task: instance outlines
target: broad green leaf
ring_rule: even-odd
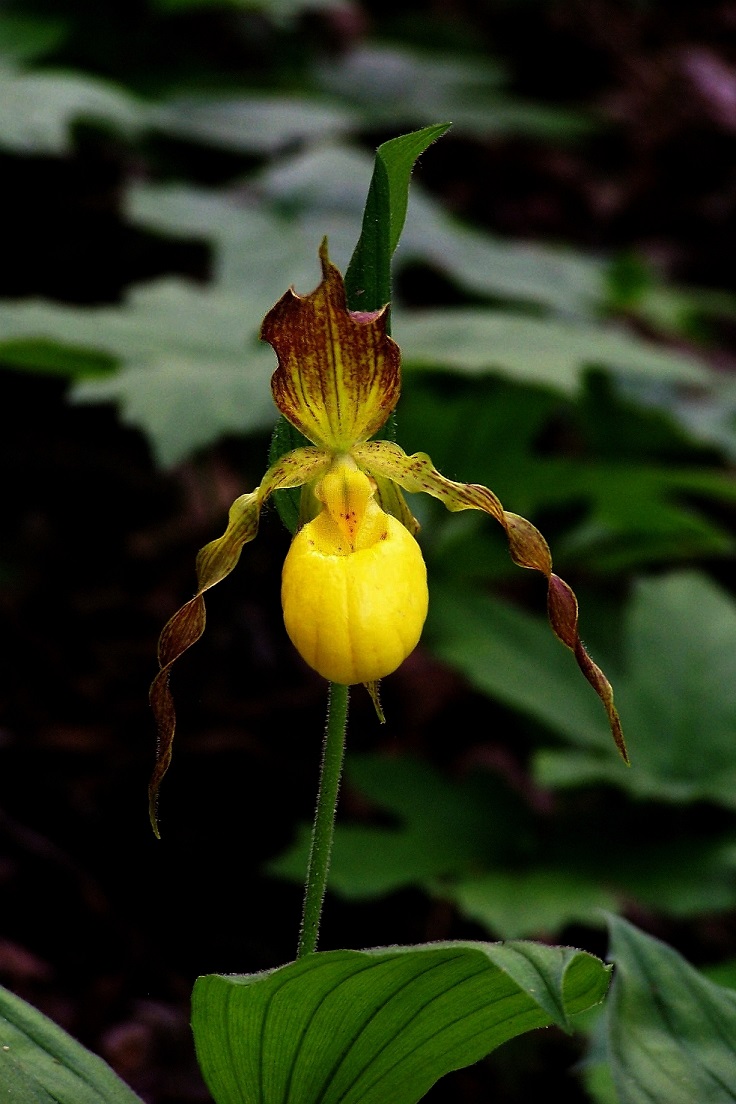
[[[263,287],[264,309],[290,284],[299,289],[314,286],[318,278],[315,243],[328,235],[331,255],[342,269],[350,257],[359,229],[372,169],[370,158],[361,151],[327,145],[275,163],[247,183],[225,192],[188,185],[136,184],[127,191],[127,216],[147,227],[186,238],[201,237],[213,242],[215,279],[234,291]],[[474,295],[538,303],[557,311],[590,315],[602,302],[605,294],[605,263],[575,251],[532,243],[505,241],[453,221],[441,207],[415,184],[399,251],[394,256],[395,272],[415,263],[425,263]]]
[[[378,896],[406,886],[427,886],[437,877],[461,874],[478,865],[490,865],[514,844],[517,833],[522,835],[525,818],[520,805],[508,791],[491,779],[472,778],[453,785],[427,764],[412,758],[386,759],[376,756],[350,755],[346,764],[347,782],[378,807],[396,816],[398,823],[393,828],[339,823],[336,830],[330,869],[329,888],[346,898],[357,899]],[[299,882],[304,880],[310,837],[309,825],[301,825],[296,844],[266,867],[268,873]]]
[[[554,544],[555,559],[584,565],[585,571],[603,576],[645,564],[733,554],[734,536],[704,511],[736,502],[736,486],[728,473],[701,466],[672,465],[672,454],[691,455],[702,466],[703,451],[674,426],[658,425],[656,413],[644,412],[639,419],[627,418],[625,409],[611,397],[604,416],[588,409],[587,394],[577,408],[544,389],[523,386],[498,377],[450,382],[450,377],[415,377],[404,392],[400,409],[401,444],[409,452],[428,451],[437,467],[457,478],[490,486],[508,506],[527,517],[572,510],[577,520]],[[421,500],[415,506],[423,514],[423,536],[428,562],[445,577],[464,581],[489,578],[514,571],[499,535],[480,517],[449,517],[444,510],[429,510]],[[592,441],[590,452],[574,460],[539,454],[539,443],[547,427],[557,425],[561,415]],[[598,432],[606,442],[615,441],[615,446],[598,447]]]
[[[736,842],[732,834],[724,836],[702,832],[697,835],[691,826],[686,834],[674,834],[668,841],[623,848],[606,861],[612,883],[622,890],[620,905],[624,908],[634,898],[650,910],[678,918],[685,918],[730,911],[736,907]]]
[[[602,298],[605,266],[601,260],[573,250],[520,240],[504,240],[451,219],[433,202],[420,193],[413,205],[400,256],[401,264],[422,261],[448,277],[459,287],[475,296],[539,303],[553,310],[591,316]]]
[[[730,958],[725,961],[712,966],[706,967],[703,970],[704,975],[712,982],[720,986],[730,990],[736,990],[736,959]]]
[[[361,233],[345,276],[345,282],[349,307],[354,310],[377,310],[391,302],[391,260],[402,233],[407,213],[410,178],[417,158],[435,141],[449,129],[450,123],[439,123],[393,139],[378,147],[364,212]]]
[[[540,384],[569,394],[579,389],[583,368],[600,366],[668,381],[707,385],[711,376],[704,365],[693,357],[660,348],[623,330],[551,318],[537,318],[505,311],[475,308],[450,308],[396,313],[395,336],[402,348],[406,368],[439,369],[475,374],[493,370],[529,383]]]
[[[357,108],[370,125],[394,130],[429,123],[438,118],[451,118],[458,134],[486,137],[492,134],[519,134],[561,140],[573,138],[591,129],[592,121],[578,112],[520,101],[502,90],[506,75],[498,62],[485,56],[476,57],[421,51],[404,46],[365,44],[317,69],[317,80],[324,89]]]
[[[662,410],[679,421],[689,434],[704,444],[716,447],[733,461],[736,457],[736,381],[730,373],[715,375],[708,390],[691,394],[645,386],[643,381],[629,381],[626,388],[632,392],[635,400],[647,406]]]
[[[126,214],[132,221],[149,229],[186,239],[202,239],[211,244],[213,252],[212,276],[219,288],[241,296],[249,303],[257,304],[261,317],[291,285],[300,293],[308,293],[320,282],[318,247],[323,237],[328,236],[331,259],[342,269],[347,262],[359,228],[359,214],[352,217],[326,212],[317,217],[305,218],[280,212],[249,191],[240,197],[218,191],[181,184],[156,185],[140,184],[129,189],[126,198]]]
[[[21,1104],[142,1104],[140,1098],[122,1082],[107,1064],[89,1051],[41,1013],[7,990],[0,988],[0,1088],[3,1098]]]
[[[438,887],[437,895],[452,901],[462,914],[502,938],[518,938],[534,934],[559,932],[570,924],[599,925],[601,910],[611,911],[618,908],[617,895],[599,879],[554,866],[523,871],[492,871]]]
[[[202,96],[181,98],[160,105],[151,112],[151,124],[153,128],[177,137],[239,152],[259,154],[274,154],[298,142],[323,140],[347,133],[357,127],[356,115],[342,105],[326,103],[304,97],[268,96],[259,92],[223,99]]]
[[[606,781],[637,796],[672,802],[709,801],[736,808],[736,702],[723,688],[736,684],[736,606],[729,596],[701,574],[684,572],[639,582],[627,607],[624,625],[624,665],[617,672],[606,659],[634,766],[625,771],[606,747],[607,729],[594,695],[585,684],[576,684],[570,659],[554,640],[545,638],[546,622],[509,605],[460,587],[433,586],[425,642],[437,655],[463,672],[474,686],[545,724],[578,748],[573,751],[541,751],[535,762],[536,777],[544,785],[559,787]],[[585,636],[585,611],[580,622]]]
[[[733,320],[736,315],[736,296],[720,289],[671,285],[665,282],[659,272],[638,253],[625,252],[614,257],[608,269],[608,305],[610,310],[637,317],[660,334],[697,342],[707,340],[710,335],[709,321],[713,319]]]
[[[728,530],[695,509],[695,500],[711,507],[733,503],[736,488],[725,472],[645,465],[545,460],[519,464],[517,471],[495,481],[495,487],[504,501],[523,507],[525,514],[569,504],[573,509],[583,507],[584,516],[554,543],[558,559],[585,565],[585,569],[602,577],[650,563],[673,563],[691,560],[697,556],[720,557],[734,553],[734,538]]]
[[[609,1065],[603,1062],[593,1064],[586,1061],[585,1064],[579,1065],[578,1070],[586,1092],[594,1104],[622,1104],[616,1091]]]
[[[203,289],[172,279],[133,289],[123,307],[75,308],[40,302],[0,302],[0,329],[18,341],[21,337],[88,346],[121,361],[121,370],[110,377],[80,381],[71,395],[78,402],[116,402],[124,422],[145,430],[158,461],[168,467],[227,433],[244,433],[271,428],[277,415],[267,386],[274,363],[272,352],[257,340],[258,313],[240,298],[215,289]]]
[[[192,1020],[199,1063],[216,1104],[275,1104],[288,1098],[292,1104],[415,1104],[442,1075],[477,1061],[512,1037],[552,1022],[568,1028],[569,1017],[603,1000],[608,982],[606,967],[591,955],[573,949],[521,943],[503,945],[458,943],[364,951],[336,951],[314,954],[274,971],[241,977],[206,976],[195,983]]]
[[[616,911],[635,902],[679,919],[736,908],[736,835],[716,833],[690,823],[687,838],[681,838],[675,816],[659,812],[658,831],[642,841],[638,806],[618,805],[616,848],[610,845],[610,818],[606,808],[587,813],[584,832],[580,832],[579,815],[559,809],[554,819],[534,812],[493,774],[475,773],[458,780],[442,776],[427,764],[409,757],[349,755],[346,764],[347,786],[358,791],[369,818],[337,823],[328,889],[347,900],[373,898],[407,887],[423,888],[430,896],[452,903],[463,916],[484,926],[491,936],[510,939],[555,935],[572,923],[601,924],[601,910]],[[266,867],[269,873],[303,884],[310,841],[309,825],[301,825],[296,844]],[[376,809],[382,814],[380,827],[371,822]],[[601,872],[601,856],[605,856],[605,872]]]
[[[115,358],[108,354],[81,347],[74,347],[58,341],[39,339],[19,339],[14,341],[0,341],[0,362],[5,366],[74,379],[78,379],[90,376],[101,376],[116,370]]]
[[[310,147],[267,165],[251,179],[256,195],[290,212],[314,212],[323,217],[330,212],[341,211],[356,217],[356,235],[359,230],[375,161],[367,152],[340,143],[328,143],[315,147]],[[412,190],[412,211],[418,190],[415,184]]]
[[[677,564],[699,557],[724,557],[734,554],[734,538],[720,526],[693,511],[687,500],[689,474],[642,469],[640,480],[635,469],[619,471],[609,465],[559,464],[552,461],[520,466],[514,474],[500,473],[492,485],[506,504],[513,503],[524,516],[537,515],[540,510],[565,508],[557,489],[564,486],[564,497],[572,510],[585,514],[565,535],[554,539],[555,558],[569,572],[574,568],[604,580],[645,565]],[[417,508],[426,533],[427,560],[445,579],[467,584],[514,576],[514,569],[496,535],[476,519],[448,520],[436,510],[430,512]],[[733,485],[729,487],[727,476],[690,473],[694,495],[716,503],[733,501]],[[553,484],[554,475],[570,482]],[[644,511],[651,505],[650,525]]]
[[[637,749],[638,772],[643,784],[678,801],[707,797],[736,806],[736,746],[732,737],[736,728],[736,700],[723,690],[736,682],[736,605],[727,594],[703,575],[690,572],[640,583],[628,617],[628,678],[622,687],[626,711],[631,714],[630,732]]]
[[[429,451],[437,468],[452,472],[454,478],[495,484],[499,477],[506,479],[517,470],[520,464],[528,465],[537,448],[537,443],[553,421],[569,410],[568,401],[544,388],[520,384],[495,376],[469,380],[446,374],[434,376],[414,375],[403,392],[401,400],[402,446],[409,452]],[[515,484],[514,494],[521,488]]]
[[[535,767],[541,783],[554,786],[577,785],[604,780],[623,787],[636,796],[680,803],[707,800],[736,809],[736,701],[723,689],[736,684],[736,606],[730,596],[705,577],[692,571],[640,582],[626,611],[626,668],[614,679],[617,701],[632,750],[633,768],[622,777],[602,748],[601,733],[596,736],[602,750],[593,752],[593,740],[589,740],[587,749],[573,753],[548,751],[540,754]],[[554,727],[582,747],[586,742],[573,724],[565,732],[560,717]]]
[[[596,1104],[621,1104],[616,1091],[608,1059],[605,1016],[606,1006],[605,1002],[581,1016],[579,1025],[582,1034],[587,1035],[587,1049],[584,1059],[577,1064],[576,1071],[590,1099]]]
[[[472,685],[490,696],[535,718],[573,742],[596,749],[605,756],[604,745],[609,737],[605,715],[593,690],[579,676],[573,657],[550,633],[546,621],[509,604],[470,589],[433,583],[431,587],[429,613],[423,641],[435,655],[462,672]],[[618,697],[620,680],[610,672],[610,662],[605,664]],[[621,764],[622,773],[631,773]]]
[[[229,433],[235,435],[270,429],[276,417],[267,383],[273,359],[257,347],[243,350],[231,358],[214,349],[209,359],[203,356],[195,359],[176,352],[146,358],[145,364],[130,363],[112,377],[78,382],[71,393],[74,401],[88,404],[115,403],[123,423],[144,432],[157,462],[162,468],[169,468]]]
[[[495,937],[510,938],[560,934],[570,923],[598,927],[604,911],[613,912],[628,909],[634,900],[641,907],[681,919],[731,911],[736,905],[736,850],[733,837],[682,839],[677,836],[663,843],[636,840],[636,822],[619,807],[615,847],[610,844],[610,820],[603,824],[588,813],[582,833],[579,815],[575,832],[560,831],[560,824],[537,823],[528,850],[533,858],[492,865],[490,869],[443,880],[424,887],[435,897],[452,902],[462,915],[480,924]]]
[[[417,261],[428,264],[474,295],[529,301],[566,313],[590,315],[605,303],[607,265],[599,259],[573,250],[531,242],[504,240],[457,222],[415,182],[399,251],[394,256],[395,270]],[[370,159],[361,152],[339,146],[310,149],[264,170],[256,181],[258,191],[280,205],[295,211],[311,212],[322,221],[339,213],[360,218],[372,169]]]
[[[614,1081],[621,1104],[650,1104],[657,1100],[672,1104],[731,1104],[736,1098],[736,993],[708,981],[672,948],[633,927],[623,919],[611,918],[611,957],[615,964],[614,982],[607,1008],[609,1055]]]
[[[497,59],[486,54],[473,56],[414,49],[408,46],[364,41],[328,64],[317,64],[317,78],[324,89],[356,104],[379,108],[384,104],[390,111],[399,99],[403,105],[416,105],[422,109],[447,103],[454,96],[466,98],[499,90],[508,79],[506,67]]]
[[[659,333],[674,338],[684,337],[690,340],[701,340],[708,331],[707,322],[713,319],[733,320],[736,315],[736,297],[730,292],[719,289],[705,288],[696,288],[658,284],[650,288],[634,306],[634,313]]]
[[[71,144],[71,125],[79,121],[96,122],[126,133],[132,133],[146,123],[145,110],[129,94],[111,84],[82,74],[58,72],[20,72],[0,67],[0,147],[22,154],[63,154],[69,151]]]

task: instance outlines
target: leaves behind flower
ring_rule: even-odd
[[[425,946],[357,951],[342,950],[309,955],[276,971],[240,977],[204,976],[196,982],[193,999],[192,1021],[199,1062],[216,1104],[241,1104],[246,1098],[269,1104],[288,1098],[298,1104],[415,1104],[443,1074],[476,1062],[505,1041],[534,1028],[554,1023],[567,1030],[570,1016],[602,1001],[608,986],[608,970],[596,957],[573,949],[526,943],[494,944],[442,943]]]
[[[0,1083],[5,1098],[15,1100],[22,1104],[142,1104],[140,1098],[120,1080],[110,1067],[37,1010],[7,990],[0,988],[0,1032],[3,1044],[0,1048]]]
[[[608,781],[636,795],[679,804],[705,800],[733,809],[736,805],[736,747],[733,740],[736,712],[733,695],[723,690],[736,680],[736,605],[729,594],[698,572],[680,572],[639,582],[628,604],[624,624],[624,670],[616,676],[617,698],[627,719],[627,731],[636,748],[636,771],[621,772],[612,758],[601,753],[601,727],[583,729],[584,718],[576,705],[573,722],[567,727],[559,699],[548,704],[546,720],[579,747],[575,750],[546,750],[537,757],[536,774],[543,785],[577,786],[596,781]],[[516,685],[519,705],[528,692]]]
[[[578,632],[578,603],[572,588],[553,572],[550,551],[542,534],[527,519],[504,510],[496,495],[483,485],[460,483],[447,479],[436,470],[427,454],[419,453],[408,456],[396,445],[381,440],[360,446],[353,453],[372,473],[395,481],[402,489],[411,493],[427,493],[440,500],[450,511],[479,510],[492,516],[505,530],[512,559],[519,566],[538,571],[546,577],[548,585],[548,614],[550,623],[556,635],[573,653],[580,669],[603,703],[614,741],[624,762],[628,765],[629,760],[618,713],[614,704],[612,687],[603,672],[592,660],[583,645]]]
[[[736,993],[711,982],[687,963],[674,949],[640,931],[621,918],[610,918],[611,942],[610,956],[615,961],[615,975],[607,1010],[609,1053],[614,1080],[621,1104],[649,1104],[654,1100],[678,1104],[732,1104],[736,1082]]]

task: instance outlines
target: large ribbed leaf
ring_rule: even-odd
[[[736,1100],[736,993],[707,980],[671,947],[647,935],[621,919],[611,918],[611,954],[616,966],[615,980],[607,1009],[609,1052],[612,1073],[621,1104],[650,1104],[662,1101],[672,1104],[731,1104]]]
[[[5,989],[0,988],[0,1098],[20,1104],[142,1104],[140,1098],[122,1082],[107,1064],[89,1051],[36,1009]]]
[[[363,951],[342,950],[310,955],[274,971],[240,977],[206,976],[196,981],[192,1019],[200,1065],[216,1104],[401,1104],[415,1104],[442,1075],[479,1060],[502,1043],[526,1031],[555,1023],[567,1029],[570,1016],[600,1002],[608,988],[608,968],[592,955],[573,949],[520,942],[504,944],[454,943]]]

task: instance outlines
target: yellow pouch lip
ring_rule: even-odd
[[[415,648],[420,638],[428,608],[426,569],[419,545],[402,524],[376,507],[383,535],[372,544],[349,553],[330,551],[323,532],[331,523],[324,512],[297,534],[287,555],[282,574],[282,602],[286,631],[304,660],[328,681],[347,685],[374,682],[393,672]]]

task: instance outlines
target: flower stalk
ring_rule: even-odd
[[[330,862],[338,797],[343,767],[349,700],[349,686],[330,683],[319,785],[311,841],[297,958],[313,953],[316,949]]]

